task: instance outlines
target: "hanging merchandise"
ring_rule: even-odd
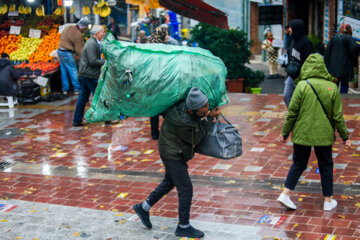
[[[39,16],[45,16],[45,10],[43,5],[41,5],[37,8],[36,9],[36,15]]]
[[[104,0],[100,0],[97,4],[97,7],[100,8],[104,6],[105,2]]]
[[[60,15],[62,11],[61,7],[60,7],[56,8],[56,10],[54,11],[54,15],[60,16]]]
[[[90,108],[86,113],[85,117],[88,122],[99,122],[107,120],[120,120],[127,117],[137,117],[154,116],[164,112],[175,104],[185,99],[190,88],[197,87],[208,97],[209,101],[210,109],[226,104],[228,101],[225,84],[225,78],[227,74],[227,70],[221,59],[215,56],[209,51],[204,49],[179,46],[174,46],[162,44],[139,44],[117,41],[116,42],[112,34],[107,34],[101,45],[106,61],[102,69],[95,95]]]
[[[110,7],[109,7],[105,5],[100,9],[100,16],[106,18],[104,17],[108,17],[111,13],[111,11]]]
[[[28,5],[25,9],[25,14],[29,15],[30,14],[32,13],[32,8],[29,6]]]
[[[60,15],[63,16],[65,14],[66,10],[67,9],[63,6],[61,7],[61,11]]]
[[[5,4],[1,6],[0,9],[0,15],[3,15],[7,13],[7,5]]]
[[[15,4],[11,4],[9,8],[9,12],[14,12],[16,9],[16,5]]]
[[[25,9],[24,5],[20,5],[18,9],[19,13],[21,14],[25,14],[26,12],[25,13]]]
[[[95,15],[99,15],[100,14],[100,10],[98,6],[96,5],[94,5],[93,8],[93,12]]]
[[[90,7],[86,5],[85,5],[82,10],[84,16],[85,15],[89,15],[90,13]]]
[[[75,6],[72,6],[70,10],[70,12],[72,15],[75,11]]]

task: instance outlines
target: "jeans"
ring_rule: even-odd
[[[165,176],[163,180],[157,187],[153,192],[152,191],[147,199],[147,201],[151,207],[157,202],[165,195],[171,191],[175,186],[178,192],[179,206],[179,210],[178,208],[179,216],[179,224],[184,225],[189,224],[191,203],[192,203],[193,189],[192,183],[188,171],[188,166],[185,160],[175,160],[167,159],[162,156],[160,156],[165,166]]]
[[[78,78],[78,72],[74,57],[72,53],[70,52],[58,50],[58,55],[60,60],[60,64],[62,83],[62,92],[69,91],[69,81],[68,76],[69,76],[75,91],[80,91],[80,84]]]
[[[296,86],[295,87],[294,80],[289,76],[288,76],[285,82],[284,95],[284,101],[287,107],[288,108],[294,91]]]
[[[332,145],[328,146],[314,146],[315,152],[318,162],[321,179],[322,190],[324,197],[329,197],[333,195],[333,168],[334,164],[332,158]],[[285,184],[285,187],[289,189],[294,190],[297,183],[302,173],[306,170],[308,161],[311,153],[311,147],[302,145],[294,144],[293,163],[288,173]]]
[[[80,80],[81,88],[80,94],[78,98],[75,112],[73,122],[73,124],[78,124],[82,122],[82,120],[84,113],[85,106],[89,99],[90,93],[94,94],[97,84],[98,80],[96,79],[80,76]]]

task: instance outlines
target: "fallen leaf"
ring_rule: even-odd
[[[356,202],[355,205],[356,207],[360,207],[360,202]]]
[[[123,213],[118,213],[120,214],[115,214],[115,216],[123,216],[125,214]]]
[[[298,201],[301,202],[303,201],[303,198],[298,198]]]
[[[71,235],[75,236],[80,236],[80,232],[76,232]]]
[[[1,220],[0,221],[1,222],[7,222],[9,220],[3,219]]]
[[[161,231],[162,230],[168,229],[168,227],[160,227]]]
[[[37,210],[30,210],[30,212],[37,212]]]
[[[344,219],[347,217],[339,214],[338,213],[338,217]]]
[[[121,193],[117,195],[117,198],[121,197],[119,198],[124,198],[129,194],[127,193]]]
[[[343,199],[346,199],[349,198],[345,195],[341,195],[342,200]]]

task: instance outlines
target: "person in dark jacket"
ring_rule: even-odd
[[[120,36],[120,29],[117,23],[116,23],[114,18],[110,18],[110,24],[106,27],[108,27],[108,31],[112,33],[115,39],[118,40],[118,36]]]
[[[216,106],[210,113],[208,99],[198,88],[194,87],[189,92],[186,101],[181,102],[168,110],[161,128],[159,143],[159,153],[165,167],[165,176],[163,180],[153,192],[148,197],[143,203],[134,204],[133,208],[139,217],[142,223],[148,228],[152,228],[149,216],[150,207],[152,206],[175,187],[177,189],[179,201],[179,222],[174,235],[179,236],[193,238],[199,238],[204,236],[203,232],[192,227],[189,222],[190,216],[190,210],[193,193],[192,183],[189,175],[187,162],[193,158],[195,150],[194,149],[208,133],[215,119],[221,113]]]
[[[89,99],[90,93],[94,94],[100,74],[101,70],[101,66],[106,62],[101,56],[101,46],[100,44],[105,35],[104,28],[99,25],[94,25],[90,33],[91,33],[92,37],[87,41],[82,50],[81,58],[80,59],[79,70],[81,89],[79,97],[77,103],[73,121],[73,126],[81,126],[85,125],[82,120],[84,113],[85,106]]]
[[[340,34],[336,34],[331,40],[325,52],[324,60],[329,73],[338,79],[338,85],[341,84],[340,93],[348,93],[348,85],[349,81],[353,78],[353,67],[357,66],[357,59],[359,54],[360,46],[355,41],[352,37],[352,29],[349,23],[341,26],[340,30]]]
[[[284,101],[287,107],[289,107],[290,101],[295,88],[294,81],[300,74],[300,70],[307,57],[313,52],[313,46],[311,42],[306,35],[304,22],[300,19],[295,19],[297,20],[293,20],[289,23],[291,35],[293,39],[288,56],[289,56],[289,63],[287,69],[288,76],[285,82],[284,95]],[[295,74],[289,72],[290,67],[295,66],[297,70]]]
[[[18,87],[17,83],[18,75],[14,68],[13,68],[9,59],[9,55],[7,53],[3,53],[1,54],[0,65],[0,95],[3,96],[14,96],[16,97],[18,93]]]
[[[284,52],[288,54],[290,52],[290,48],[292,40],[293,40],[291,35],[290,32],[290,27],[288,24],[285,28],[284,46]]]

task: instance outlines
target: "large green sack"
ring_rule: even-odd
[[[220,106],[228,103],[228,98],[226,93],[225,80],[227,72],[226,68],[223,62],[208,51],[200,48],[195,48],[180,46],[172,46],[161,44],[139,44],[117,41],[111,34],[107,34],[101,45],[106,61],[103,67],[90,109],[86,112],[85,117],[88,122],[97,122],[109,120],[120,120],[129,117],[135,117],[154,116],[164,112],[176,103],[185,99],[191,87],[198,87],[209,99],[210,109],[216,106]]]

